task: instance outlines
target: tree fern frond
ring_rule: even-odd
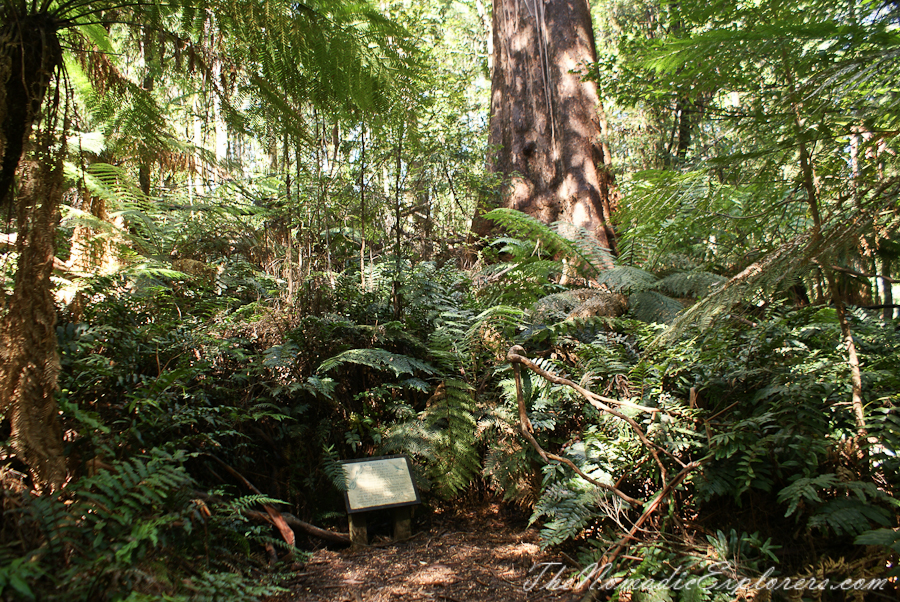
[[[656,276],[642,269],[630,266],[618,266],[604,271],[597,277],[597,282],[608,287],[615,292],[632,293],[644,291],[652,287],[658,280]]]
[[[629,296],[629,304],[631,311],[637,319],[645,322],[670,323],[675,320],[678,315],[685,307],[676,300],[655,291],[641,291]]]
[[[693,270],[695,271],[674,273],[656,282],[653,287],[677,297],[687,297],[702,298],[717,287],[727,282],[727,278],[722,276],[701,270]]]
[[[434,463],[434,478],[443,496],[449,497],[466,487],[480,470],[478,449],[475,443],[476,422],[474,416],[474,401],[471,387],[458,379],[446,379],[430,401],[430,407],[425,410],[422,417],[428,428],[434,435],[432,443]]]
[[[391,370],[397,376],[408,374],[413,374],[417,371],[432,375],[436,370],[427,363],[412,357],[382,349],[375,348],[373,349],[352,349],[339,354],[322,362],[316,372],[321,374],[347,363],[366,366],[378,370]]]
[[[590,276],[596,273],[599,268],[592,263],[592,257],[583,253],[581,247],[561,234],[555,229],[524,213],[511,209],[499,208],[491,211],[484,216],[515,236],[522,239],[536,241],[549,254],[568,258],[574,262],[576,268]]]
[[[426,475],[442,496],[449,498],[468,485],[480,469],[478,448],[475,444],[476,423],[474,417],[474,401],[471,387],[457,379],[446,379],[439,386],[425,411],[416,419],[394,425],[385,432],[381,449],[387,453],[401,452],[416,458],[427,466]]]

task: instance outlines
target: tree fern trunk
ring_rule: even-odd
[[[46,14],[22,15],[7,13],[6,23],[0,26],[0,206],[10,205],[12,200],[11,194],[16,171],[54,72],[62,61],[62,53],[56,33],[58,25],[53,17]]]
[[[14,290],[0,328],[2,335],[0,374],[0,407],[9,417],[12,429],[11,439],[14,450],[32,469],[38,481],[56,489],[62,485],[66,476],[61,427],[55,397],[59,364],[55,327],[56,315],[50,280],[55,254],[55,236],[58,223],[63,179],[61,154],[55,161],[47,160],[30,161],[23,169],[18,202],[18,228],[17,249],[19,256]]]
[[[493,63],[490,144],[493,150],[489,161],[493,172],[503,177],[501,205],[522,211],[546,223],[562,220],[591,231],[602,246],[613,249],[615,242],[610,220],[613,179],[608,167],[608,151],[602,141],[596,83],[582,80],[575,72],[584,62],[595,62],[596,53],[589,7],[585,0],[494,0],[493,23]],[[472,230],[483,235],[490,228],[476,218]]]

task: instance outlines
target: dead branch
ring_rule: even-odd
[[[507,354],[507,360],[514,364],[520,364],[524,365],[537,374],[547,380],[554,383],[569,386],[578,392],[592,405],[599,410],[606,412],[624,421],[630,425],[638,437],[647,448],[660,470],[663,482],[667,481],[667,472],[659,457],[658,450],[670,457],[680,465],[684,466],[683,462],[671,453],[649,441],[640,426],[631,418],[610,407],[608,402],[652,412],[660,412],[655,408],[650,408],[601,396],[594,393],[567,379],[558,376],[543,369],[523,355],[525,349],[518,345],[514,345]]]
[[[286,523],[291,526],[299,529],[311,536],[321,539],[338,543],[349,545],[351,544],[349,534],[329,531],[303,521],[289,513],[280,513]],[[250,510],[246,510],[242,513],[249,518],[256,520],[270,522],[269,516],[265,513]]]
[[[594,485],[608,490],[635,507],[644,504],[620,491],[617,487],[596,481],[584,474],[571,460],[545,452],[533,436],[533,427],[527,415],[521,383],[521,365],[525,366],[540,376],[553,383],[569,386],[578,392],[596,408],[611,414],[627,422],[645,445],[660,469],[662,481],[667,484],[646,507],[643,513],[626,534],[611,548],[611,552],[606,555],[606,562],[611,563],[618,557],[626,544],[633,539],[641,527],[691,471],[702,465],[705,460],[692,461],[686,464],[672,454],[650,442],[643,431],[635,421],[608,406],[604,401],[627,405],[621,402],[597,395],[569,380],[555,375],[542,369],[523,355],[525,350],[520,346],[516,345],[509,350],[507,357],[514,369],[520,430],[525,438],[546,463],[552,460],[566,464],[580,476]],[[661,451],[678,462],[682,468],[672,480],[667,482],[666,471],[656,450]],[[626,404],[647,411],[659,412],[654,408],[647,408],[633,404]]]
[[[536,440],[533,435],[533,427],[526,413],[521,383],[520,367],[519,363],[513,363],[519,414],[519,425],[521,433],[540,456],[546,464],[553,460],[565,464],[585,480],[596,486],[610,491],[634,507],[640,507],[643,503],[629,496],[612,485],[595,480],[579,469],[571,460],[545,451]]]
[[[268,515],[270,521],[279,531],[286,543],[290,546],[295,546],[295,536],[292,529],[288,526],[282,514],[269,504],[262,504]],[[265,495],[244,477],[234,469],[212,454],[206,454],[211,458],[217,462],[231,474],[242,482],[252,491],[259,495]]]

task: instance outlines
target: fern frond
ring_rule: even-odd
[[[854,498],[836,498],[827,502],[810,517],[808,524],[809,529],[828,527],[838,536],[845,535],[856,536],[873,528],[873,524],[882,527],[886,527],[891,524],[892,514],[885,509]]]
[[[601,273],[597,279],[597,282],[610,288],[613,292],[631,293],[644,291],[652,287],[658,280],[656,276],[642,269],[630,266],[617,266]]]
[[[346,474],[341,463],[339,455],[336,452],[333,445],[323,447],[322,464],[323,471],[335,487],[342,492],[347,490]]]
[[[651,323],[671,323],[684,308],[680,302],[655,291],[642,291],[629,296],[629,303],[632,312],[638,320]]]
[[[585,244],[582,237],[578,236],[579,243],[574,242],[561,234],[558,227],[549,226],[526,214],[512,209],[504,208],[497,208],[483,216],[518,238],[537,242],[547,253],[570,259],[576,268],[585,275],[590,277],[597,273],[599,266],[593,263],[597,258],[602,256],[602,251],[596,248]]]
[[[705,296],[711,291],[727,282],[727,278],[716,274],[700,270],[674,273],[655,283],[654,288],[663,291],[676,297],[688,297],[701,298]]]
[[[467,486],[480,470],[480,458],[475,441],[476,427],[472,387],[457,379],[445,379],[429,401],[429,406],[417,419],[404,423],[400,423],[388,429],[383,439],[383,450],[390,452],[403,452],[428,464],[427,475],[436,486],[440,494],[448,499]]]
[[[589,522],[595,518],[598,501],[602,491],[580,479],[570,479],[566,482],[554,483],[545,488],[538,502],[535,506],[530,522],[533,523],[542,518],[546,520],[541,530],[542,546],[547,547],[560,544],[567,540],[576,538]]]
[[[432,374],[436,371],[431,365],[415,358],[381,349],[351,349],[326,360],[322,362],[316,372],[321,374],[329,371],[344,364],[355,364],[369,367],[379,371],[390,370],[397,376],[408,374],[413,374],[417,371]]]

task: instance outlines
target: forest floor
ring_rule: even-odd
[[[298,566],[298,572],[284,586],[291,591],[273,598],[268,602],[387,602],[431,600],[439,602],[492,602],[580,600],[583,596],[563,589],[550,590],[542,586],[550,581],[549,572],[532,587],[525,589],[540,574],[542,562],[560,562],[555,571],[571,564],[564,558],[545,553],[540,548],[537,528],[527,526],[527,517],[513,513],[496,503],[456,512],[451,516],[431,516],[425,524],[414,525],[414,536],[402,542],[374,541],[372,546],[361,551],[320,549],[306,562]]]

